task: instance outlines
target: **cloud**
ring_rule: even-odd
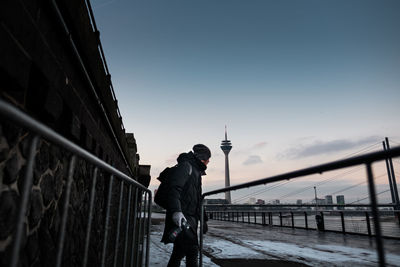
[[[250,155],[243,163],[243,165],[248,165],[259,164],[263,162],[260,157],[261,156],[255,155]]]
[[[354,141],[342,139],[324,142],[322,141],[316,141],[312,144],[306,145],[300,145],[296,147],[289,149],[282,154],[278,155],[278,158],[296,159],[301,158],[315,156],[325,154],[333,153],[347,150],[377,142],[380,138],[376,136],[370,136]]]
[[[254,145],[237,150],[235,150],[235,153],[240,154],[248,154],[252,153],[252,151],[258,150],[264,148],[268,143],[264,141],[260,141],[262,142],[255,143]]]
[[[259,149],[265,147],[267,144],[267,142],[260,142],[256,144],[251,148],[254,149]]]

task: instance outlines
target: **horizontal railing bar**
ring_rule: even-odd
[[[369,153],[364,155],[336,161],[323,164],[282,174],[249,182],[236,185],[207,192],[203,194],[203,197],[216,194],[240,189],[264,184],[286,180],[298,178],[304,176],[315,174],[321,174],[325,172],[367,163],[370,163],[388,158],[400,156],[400,146],[398,146],[389,150]]]
[[[307,212],[309,216],[314,215],[315,215],[316,210],[283,210],[277,209],[275,210],[256,210],[258,211],[252,210],[208,210],[206,211],[211,213],[216,212],[248,212],[260,214],[263,213],[279,213],[279,212],[283,213],[288,214],[291,212],[300,214],[304,214],[304,212]],[[326,210],[318,210],[318,214],[320,212],[322,212],[328,215],[326,216],[331,216],[327,213],[335,213],[331,215],[334,216],[338,216],[338,213],[342,213],[346,214],[357,213],[363,214],[366,212],[371,213],[371,210],[332,210],[334,211]],[[385,212],[395,213],[398,211],[382,211]],[[378,213],[382,213],[381,211]],[[392,215],[388,215],[386,216],[390,216]]]
[[[30,117],[23,112],[18,109],[10,104],[0,99],[0,112],[1,116],[14,121],[51,141],[67,149],[73,153],[81,157],[102,169],[124,180],[129,183],[133,184],[138,187],[145,191],[149,192],[151,197],[151,190],[150,190],[120,171],[109,165],[103,161],[77,145],[73,143],[50,128]]]
[[[251,205],[243,204],[204,204],[205,207],[225,207],[230,208],[235,207],[258,208],[263,209],[261,208],[278,207],[314,207],[317,205],[313,204],[261,204],[257,205],[249,204]],[[369,207],[372,205],[368,204],[346,204],[342,205],[338,204],[318,204],[318,207],[338,207],[342,208],[351,207]],[[377,207],[395,207],[398,205],[394,204],[378,204]]]

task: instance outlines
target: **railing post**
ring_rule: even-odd
[[[344,235],[346,233],[345,226],[344,214],[341,210],[340,215],[341,217],[342,231]]]
[[[254,224],[257,224],[256,215],[257,217],[257,212],[254,212]]]
[[[120,182],[120,193],[119,204],[117,222],[117,229],[115,242],[114,257],[114,262],[113,266],[116,267],[117,265],[118,258],[119,244],[120,229],[121,219],[122,206],[124,189],[124,184],[122,180]]]
[[[21,198],[19,207],[19,211],[17,219],[17,223],[14,241],[12,249],[12,253],[10,266],[15,267],[18,265],[22,236],[24,221],[25,216],[31,191],[33,174],[33,169],[35,162],[35,158],[37,146],[39,140],[39,136],[34,136],[31,142],[27,164],[27,167],[25,173],[25,177],[23,187],[21,194]]]
[[[282,227],[283,226],[282,213],[283,212],[279,212],[280,222],[280,226]]]
[[[139,192],[141,192],[141,190],[138,190],[140,189],[136,187],[135,190],[134,198],[133,215],[133,222],[132,227],[133,225],[132,236],[132,242],[130,260],[130,265],[128,266],[133,266],[135,253],[134,248],[135,250],[136,236],[136,231],[138,223],[137,222],[137,218],[138,210],[137,212],[138,206]],[[139,206],[139,210],[140,212],[140,208]],[[139,205],[140,207],[140,202]]]
[[[144,205],[143,204],[143,192],[141,189],[139,196],[140,201],[139,206],[139,213],[138,218],[139,220],[138,225],[139,223],[138,230],[138,235],[137,250],[136,265],[133,266],[139,266],[139,263],[141,259],[142,251],[141,247],[142,245],[142,240],[143,236],[142,229],[143,222],[142,224],[143,219],[142,217],[143,213],[142,210]],[[139,254],[140,252],[140,256]]]
[[[58,246],[56,260],[56,267],[60,267],[61,266],[62,256],[64,244],[65,235],[67,219],[68,215],[68,208],[73,177],[76,161],[76,156],[74,155],[71,159],[69,164],[69,168],[67,181],[63,206],[62,216],[60,228],[60,233],[58,242]]]
[[[304,216],[305,220],[305,227],[308,231],[308,218],[306,210],[304,213],[305,218]]]
[[[93,215],[94,199],[95,201],[96,185],[98,169],[99,168],[95,167],[92,179],[92,184],[90,194],[90,199],[88,220],[87,224],[86,233],[85,243],[84,256],[82,267],[86,267],[88,258],[89,246],[90,241],[91,229]]]
[[[273,221],[272,214],[271,212],[268,212],[269,226],[272,226],[273,225]]]
[[[376,194],[373,175],[371,167],[371,163],[366,163],[369,192],[370,198],[373,218],[374,222],[376,241],[377,249],[379,261],[379,265],[382,267],[386,266],[385,261],[384,248],[382,240],[380,224],[378,211],[377,204]]]
[[[126,264],[128,248],[129,240],[130,219],[131,203],[132,185],[129,185],[128,198],[127,211],[127,215],[125,231],[125,245],[124,252],[123,261],[122,265],[125,266]]]
[[[292,227],[293,229],[294,227],[294,215],[292,211],[291,213]]]
[[[146,252],[146,265],[144,266],[148,267],[149,266],[149,262],[150,244],[150,234],[151,222],[152,204],[152,197],[151,192],[149,192],[147,193],[149,198],[148,203],[148,213],[147,230],[147,235]]]
[[[250,225],[250,212],[247,213],[248,217],[248,222]]]
[[[104,238],[102,252],[101,262],[101,266],[104,267],[105,265],[106,256],[106,252],[108,240],[108,236],[110,212],[112,196],[112,191],[113,185],[114,175],[111,175],[109,184],[107,200],[106,207],[106,213],[104,229]]]
[[[204,216],[203,211],[204,213],[204,201],[202,198],[201,203],[200,221],[200,241],[199,254],[200,252],[199,259],[199,267],[202,267],[203,261],[203,238]]]
[[[242,212],[242,223],[244,223],[244,212]]]
[[[369,214],[367,211],[365,214],[366,217],[366,221],[368,234],[371,238],[372,235],[371,230],[370,219]]]
[[[325,230],[324,219],[324,215],[322,211],[321,210],[320,214],[322,222],[323,230],[324,232]]]
[[[262,212],[262,225],[265,225],[266,223],[265,216],[265,212]]]

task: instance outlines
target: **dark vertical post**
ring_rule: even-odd
[[[372,235],[371,230],[370,219],[369,214],[367,211],[365,214],[366,218],[367,228],[368,234],[371,238]]]
[[[324,215],[322,211],[320,213],[323,229],[321,230],[325,231],[324,219]]]
[[[244,212],[242,212],[242,223],[244,223]]]
[[[113,185],[114,175],[111,175],[109,184],[107,200],[106,207],[106,213],[104,229],[104,238],[102,252],[101,262],[101,266],[103,267],[105,266],[106,252],[108,240],[109,220],[110,216],[110,212],[112,196],[112,189]]]
[[[247,216],[248,214],[248,223],[250,223],[250,212],[248,212]]]
[[[115,242],[114,257],[114,267],[118,266],[117,265],[119,248],[119,238],[120,232],[121,216],[123,199],[124,189],[124,184],[122,180],[120,182],[120,193],[119,204],[117,222],[117,229]]]
[[[272,226],[273,225],[273,221],[271,212],[268,212],[269,225]]]
[[[344,214],[341,210],[340,214],[341,218],[342,232],[345,234],[346,233],[345,226]]]
[[[369,190],[369,194],[370,196],[372,213],[374,221],[375,232],[377,249],[379,261],[379,266],[383,267],[387,264],[385,264],[385,260],[384,249],[382,240],[380,224],[378,211],[377,204],[376,194],[373,175],[371,167],[371,163],[367,163],[366,168],[367,166],[367,173]]]
[[[146,239],[147,237],[146,250],[146,265],[144,266],[148,267],[149,266],[149,262],[150,244],[150,234],[151,222],[152,204],[152,197],[151,192],[149,192],[147,193],[149,198],[148,203],[148,212],[147,229],[147,234]]]
[[[291,213],[292,227],[293,229],[294,227],[294,213],[293,212],[289,212]]]
[[[38,136],[34,136],[31,142],[26,170],[25,173],[25,177],[24,182],[23,189],[21,193],[21,198],[17,220],[17,224],[16,229],[14,241],[12,249],[12,253],[10,266],[15,267],[18,265],[22,236],[23,231],[24,219],[26,212],[31,191],[33,174],[33,169],[35,162],[35,158],[36,150],[39,138]]]
[[[143,201],[143,192],[144,191],[140,190],[139,201],[139,205],[138,224],[139,224],[138,229],[137,248],[137,249],[136,265],[133,266],[139,266],[139,263],[141,259],[142,252],[141,248],[142,244],[142,226],[143,216],[142,218],[143,212],[142,212],[144,204]]]
[[[71,159],[69,164],[69,168],[67,182],[65,192],[61,222],[60,229],[60,233],[58,243],[57,255],[56,260],[56,267],[62,266],[61,265],[64,243],[66,226],[68,214],[68,208],[70,197],[71,188],[73,179],[74,169],[75,171],[76,156],[74,155]]]
[[[395,213],[397,216],[400,224],[400,202],[396,179],[393,165],[392,158],[388,158],[391,172],[392,183],[393,183],[394,194],[396,202],[396,207],[394,208],[398,211]],[[387,137],[385,138],[386,144],[386,148],[389,149],[390,149],[389,141]]]
[[[305,220],[305,227],[308,231],[308,219],[307,212],[304,212]]]
[[[258,223],[257,222],[256,218],[257,214],[257,212],[254,212],[254,224]]]
[[[395,195],[397,209],[399,209],[400,203],[399,195],[398,192],[396,179],[394,170],[393,165],[392,158],[388,158],[391,172],[392,183],[393,181],[394,197]],[[387,137],[385,138],[386,144],[386,148],[389,149],[390,149],[389,141]]]
[[[282,212],[279,212],[280,224],[280,226],[283,226],[283,223]]]
[[[136,186],[135,191],[134,197],[133,216],[133,222],[132,227],[133,225],[132,236],[133,236],[132,239],[131,252],[130,259],[131,261],[129,266],[133,266],[135,253],[136,235],[136,231],[138,227],[137,218],[138,210],[138,206],[140,203],[138,205],[139,194],[140,193],[141,195],[141,190],[139,190]],[[140,212],[140,207],[139,210]]]
[[[204,215],[204,201],[202,198],[201,204],[200,221],[200,237],[199,258],[199,267],[202,267],[203,261],[203,239]]]
[[[385,161],[387,170],[389,185],[390,190],[391,194],[392,203],[396,204],[396,198],[394,192],[392,179],[390,166],[389,165],[389,161],[386,157]],[[385,141],[382,142],[384,151],[386,151],[387,150]]]
[[[266,212],[262,212],[262,225],[265,225],[266,224],[265,213]]]
[[[93,210],[95,197],[98,168],[96,167],[95,167],[92,180],[92,184],[90,193],[89,212],[87,226],[86,231],[85,246],[84,253],[84,257],[82,267],[86,267],[88,258],[88,254],[90,239],[91,231],[91,227],[93,215]]]
[[[123,266],[125,266],[127,258],[128,247],[129,241],[130,218],[131,203],[132,185],[129,185],[128,197],[127,212],[126,224],[125,231],[125,244],[123,260]]]

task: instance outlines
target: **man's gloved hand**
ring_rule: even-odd
[[[181,224],[183,218],[186,222],[186,219],[183,214],[182,212],[174,212],[172,216],[172,219],[174,223],[180,227],[181,227]]]
[[[203,230],[203,234],[206,234],[208,231],[208,225],[206,221],[204,221]]]

